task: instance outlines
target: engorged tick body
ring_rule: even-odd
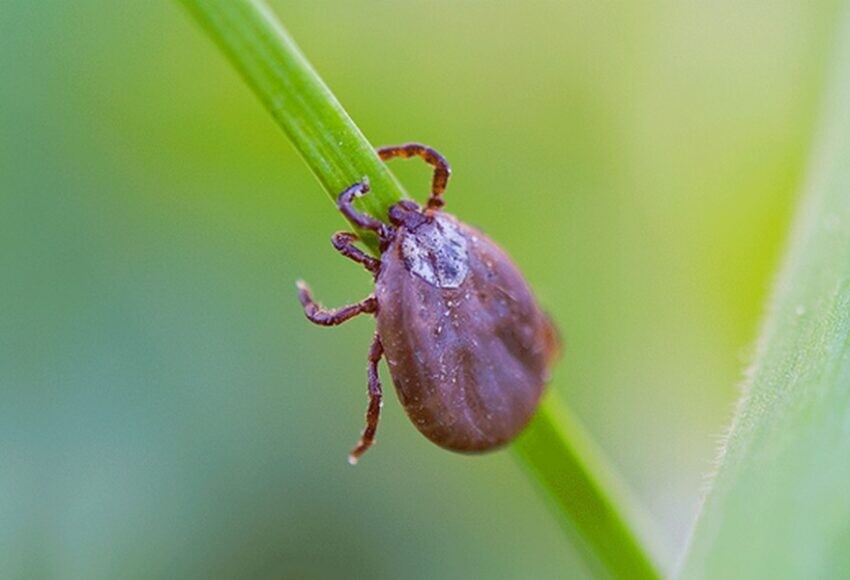
[[[380,411],[382,394],[376,365],[384,355],[402,404],[416,428],[437,445],[459,452],[481,452],[499,447],[514,438],[527,424],[536,409],[558,349],[558,336],[547,315],[539,307],[527,283],[507,255],[485,235],[440,210],[450,167],[441,155],[425,145],[409,144],[379,149],[380,158],[420,156],[435,167],[432,193],[424,210],[408,199],[389,208],[389,225],[354,210],[352,200],[369,191],[366,183],[357,183],[339,195],[339,208],[352,223],[375,232],[380,240],[381,260],[370,257],[354,246],[355,234],[340,232],[334,235],[333,244],[342,254],[364,265],[376,278],[375,293],[359,303],[328,312],[314,302],[307,286],[299,281],[299,295],[308,319],[318,324],[335,326],[362,312],[377,315],[377,331],[369,353],[369,406],[366,427],[359,443],[348,458],[353,463],[372,445]]]

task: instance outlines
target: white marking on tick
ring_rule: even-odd
[[[436,216],[432,222],[421,225],[413,231],[405,233],[401,245],[402,255],[408,270],[430,284],[440,288],[458,288],[465,279],[469,270],[467,246],[467,240],[454,222],[442,216]]]

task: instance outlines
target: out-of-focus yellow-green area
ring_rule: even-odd
[[[354,301],[370,292],[370,276],[332,251],[328,237],[345,224],[270,117],[190,18],[173,2],[5,2],[0,13],[0,577],[554,578],[581,570],[547,505],[509,451],[471,458],[442,451],[422,438],[406,420],[389,382],[378,443],[355,469],[345,462],[364,422],[366,350],[375,323],[367,317],[336,329],[315,328],[302,317],[292,282],[303,276],[328,306]],[[552,382],[600,442],[677,551],[683,546],[734,402],[806,163],[833,32],[835,2],[351,2],[273,2],[273,7],[331,88],[374,144],[419,140],[442,150],[455,168],[446,209],[487,232],[512,254],[561,328],[568,348]],[[411,161],[392,165],[414,196],[425,196],[430,178],[424,165]]]

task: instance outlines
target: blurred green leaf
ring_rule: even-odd
[[[832,82],[827,94],[821,133],[811,157],[809,175],[788,250],[762,330],[758,351],[744,388],[744,394],[721,455],[719,469],[699,519],[682,574],[688,578],[812,578],[845,577],[850,566],[850,374],[850,107],[850,18],[844,18]]]
[[[363,209],[383,220],[389,206],[401,199],[403,192],[370,145],[302,55],[286,32],[262,2],[249,0],[181,0],[239,70],[290,138],[332,199],[343,189],[365,176],[369,177],[374,194],[363,197]],[[579,425],[560,406],[555,391],[551,390],[532,424],[519,440],[517,447],[519,453],[553,501],[556,513],[584,551],[591,566],[598,574],[637,578],[658,578],[657,567],[632,529],[628,516],[631,511],[622,493],[613,491],[618,487],[611,472],[601,473],[604,462]]]

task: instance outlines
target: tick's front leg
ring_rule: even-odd
[[[325,309],[313,299],[309,286],[300,279],[296,284],[298,289],[299,299],[304,308],[305,315],[313,323],[324,326],[334,326],[342,323],[357,315],[364,313],[376,313],[378,305],[375,296],[371,295],[361,302],[336,309]]]
[[[332,238],[332,243],[335,249],[343,255],[364,266],[371,273],[377,275],[381,264],[380,260],[367,255],[353,244],[359,238],[355,233],[339,231],[335,233]]]
[[[388,228],[386,224],[366,214],[360,212],[354,208],[353,203],[354,199],[362,196],[370,191],[368,183],[365,181],[354,184],[339,194],[337,204],[339,209],[343,214],[351,223],[360,228],[373,231],[377,234],[380,239],[385,239],[388,235]]]
[[[383,354],[383,347],[379,335],[376,333],[370,348],[368,358],[368,385],[369,403],[366,415],[366,426],[363,431],[359,442],[349,455],[349,463],[354,465],[373,443],[379,419],[382,402],[382,389],[378,374],[378,364]]]
[[[442,197],[447,185],[451,172],[450,164],[441,154],[431,147],[417,143],[408,143],[402,145],[381,147],[377,151],[380,158],[385,161],[398,157],[407,158],[418,156],[434,168],[432,183],[432,190],[426,206],[432,211],[441,208],[444,204]]]

